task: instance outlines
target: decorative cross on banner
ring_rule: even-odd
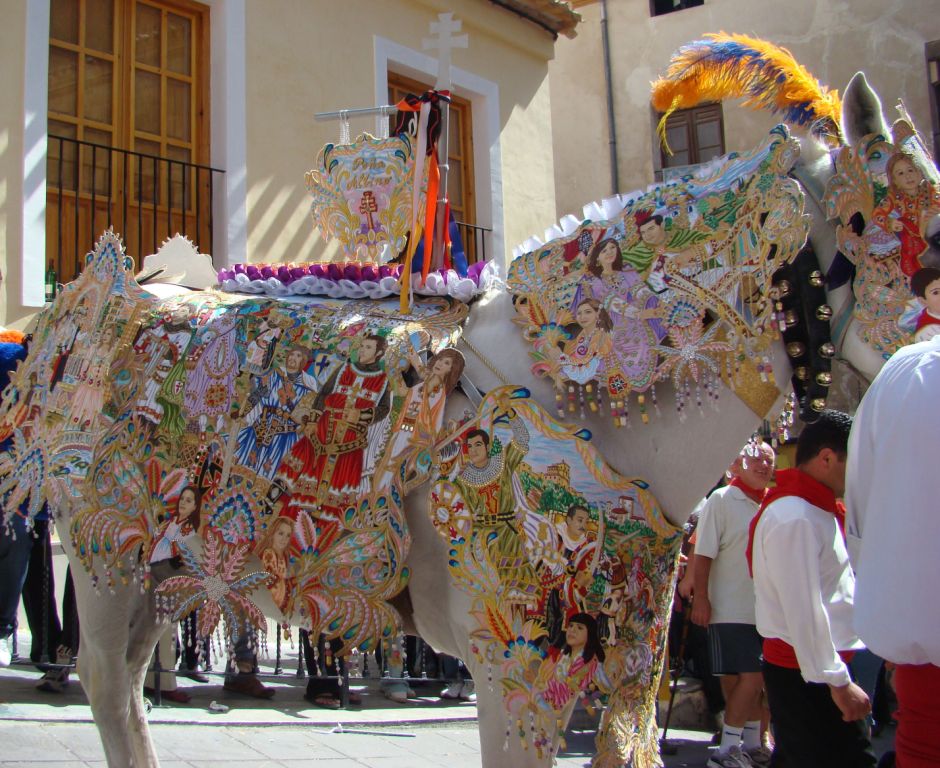
[[[451,86],[450,70],[451,66],[451,49],[456,48],[468,48],[468,35],[451,36],[450,34],[461,31],[462,21],[453,19],[453,13],[440,13],[437,22],[430,22],[430,32],[437,37],[422,38],[422,46],[424,50],[436,49],[438,53],[438,76],[434,89],[441,90],[450,90]]]

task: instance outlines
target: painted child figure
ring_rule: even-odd
[[[911,290],[923,307],[921,311],[916,317],[916,323],[913,342],[927,341],[940,333],[940,270],[932,267],[926,267],[918,270],[911,278]]]

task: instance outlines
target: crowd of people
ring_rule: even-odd
[[[725,708],[718,746],[707,765],[711,768],[778,766],[782,768],[869,767],[925,768],[940,765],[940,705],[935,694],[940,680],[940,619],[932,589],[940,573],[931,549],[940,529],[931,465],[940,424],[940,340],[936,338],[903,348],[888,361],[864,397],[855,416],[828,409],[802,428],[796,443],[795,467],[774,471],[775,453],[765,442],[748,444],[728,470],[728,484],[712,493],[700,508],[687,571],[678,586],[680,596],[691,601],[691,621],[708,631],[709,658],[695,662],[701,676],[719,675]],[[895,749],[878,760],[870,742],[875,678],[883,684],[888,670],[897,703]],[[878,725],[891,715],[881,710]]]

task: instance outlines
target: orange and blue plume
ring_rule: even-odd
[[[660,137],[665,145],[665,121],[674,111],[729,98],[744,98],[743,105],[755,109],[764,109],[781,116],[784,122],[797,126],[808,126],[841,140],[840,122],[841,102],[837,91],[823,85],[785,49],[758,38],[721,32],[706,34],[705,38],[681,46],[672,56],[665,76],[652,83],[651,99],[653,107],[664,114],[659,126]]]

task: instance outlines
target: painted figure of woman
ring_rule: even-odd
[[[174,509],[158,534],[151,552],[150,562],[154,563],[180,556],[180,545],[187,536],[198,533],[200,524],[201,504],[201,495],[195,487],[187,486],[180,493]]]
[[[184,398],[189,418],[198,420],[200,433],[204,433],[209,425],[218,433],[230,408],[238,368],[237,341],[240,318],[236,312],[217,316],[199,335],[194,366],[185,383]]]
[[[554,646],[549,651],[549,660],[542,663],[550,665],[544,670],[552,676],[546,681],[542,696],[556,709],[561,711],[573,696],[589,687],[605,658],[605,653],[598,634],[596,618],[587,613],[575,613],[568,620],[564,639],[560,646]]]
[[[593,298],[581,299],[575,311],[575,336],[564,345],[562,353],[558,358],[563,379],[583,385],[595,380],[598,376],[606,371],[608,358],[613,350],[610,334],[612,327],[611,319],[599,301]]]
[[[616,365],[629,383],[632,389],[643,390],[650,384],[658,356],[652,348],[666,336],[666,329],[659,317],[659,301],[630,263],[625,266],[620,244],[612,238],[605,238],[598,241],[590,251],[585,274],[575,299],[577,305],[585,296],[598,300],[611,320],[611,338]]]
[[[898,151],[889,159],[886,170],[889,183],[888,194],[874,210],[872,216],[872,223],[888,236],[895,238],[900,245],[900,269],[908,278],[925,265],[919,260],[929,247],[925,237],[925,229],[930,217],[940,214],[940,191],[926,179],[910,155]]]
[[[403,461],[408,461],[414,449],[430,445],[438,435],[443,425],[445,399],[453,390],[462,375],[465,363],[463,355],[455,348],[444,348],[432,356],[425,366],[415,355],[411,363],[422,379],[408,390],[393,435],[391,445],[387,452],[388,460],[388,471],[393,473],[399,471]],[[388,475],[382,475],[383,483]]]
[[[289,586],[288,572],[290,560],[289,548],[293,532],[294,522],[290,517],[279,516],[271,523],[257,544],[256,550],[270,576],[266,584],[276,605],[286,614],[290,603],[291,597]]]

